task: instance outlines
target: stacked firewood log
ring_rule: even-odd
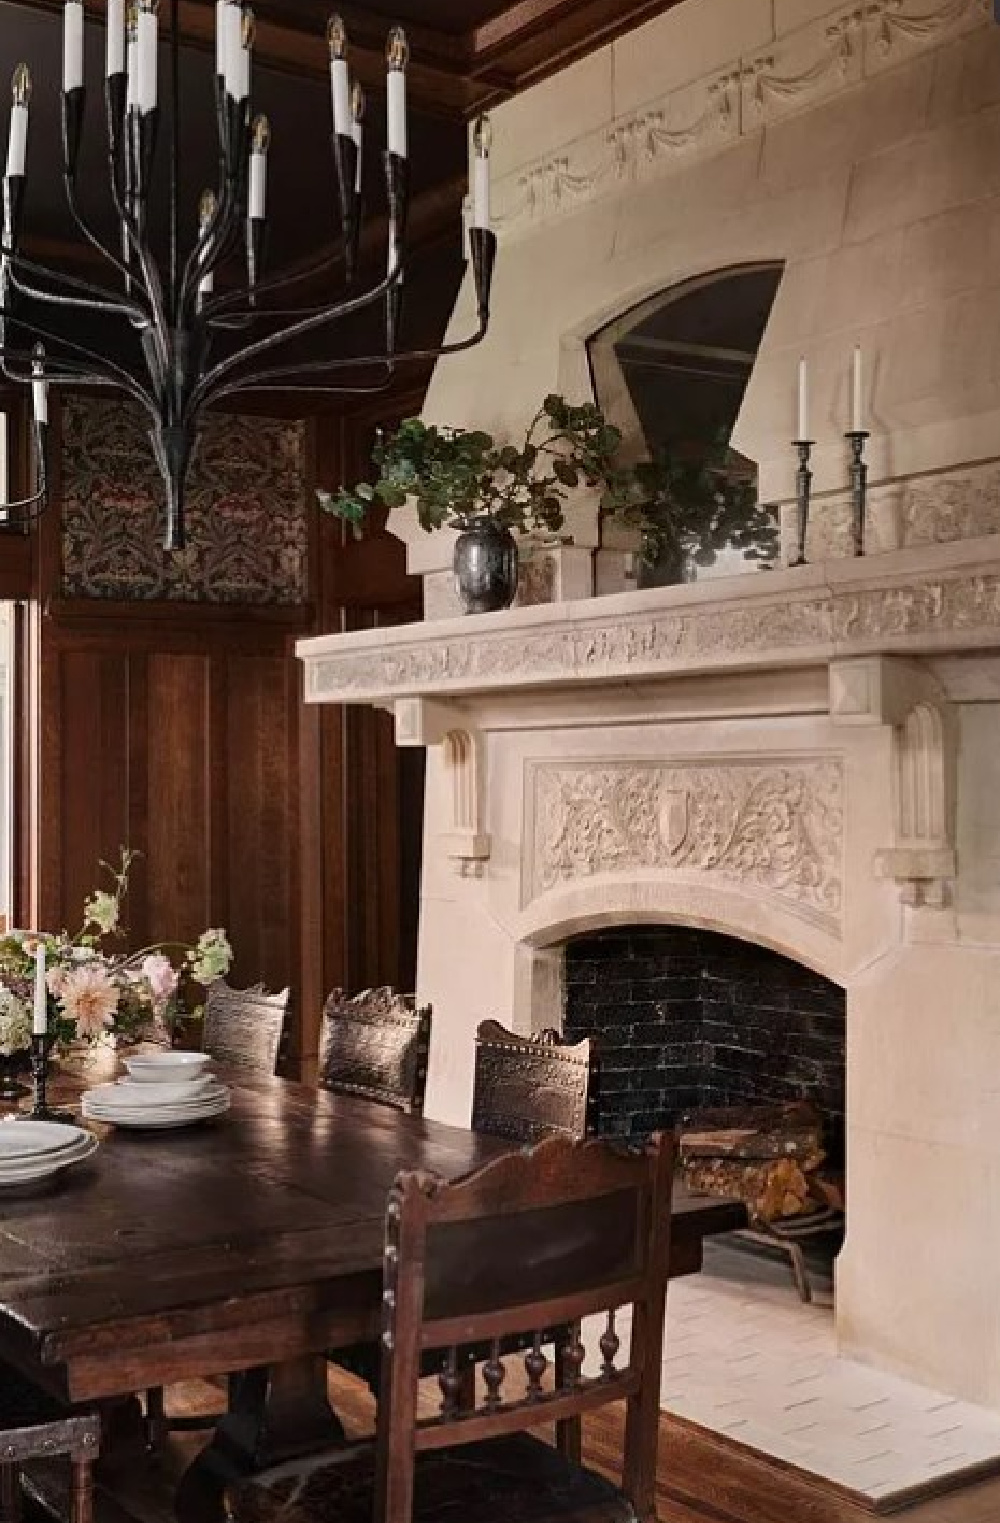
[[[682,1175],[691,1191],[743,1200],[754,1223],[763,1224],[807,1215],[825,1208],[843,1209],[842,1186],[836,1177],[821,1172],[826,1158],[821,1117],[815,1108],[804,1101],[770,1106],[741,1106],[702,1110],[689,1117],[680,1129],[679,1144]]]

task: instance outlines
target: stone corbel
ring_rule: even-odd
[[[457,705],[423,699],[403,699],[395,703],[395,737],[397,746],[441,747],[445,781],[450,801],[450,827],[441,838],[444,852],[462,876],[476,876],[491,854],[490,836],[485,830],[484,746],[482,734],[468,723],[468,718]]]
[[[955,843],[957,752],[957,727],[953,709],[930,674],[918,663],[891,657],[865,657],[830,664],[830,709],[832,722],[843,725],[887,724],[892,727],[892,844],[876,853],[875,870],[878,875],[898,883],[905,905],[945,908],[957,870]]]

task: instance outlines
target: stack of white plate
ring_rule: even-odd
[[[91,1157],[99,1145],[98,1139],[89,1132],[77,1126],[21,1119],[0,1123],[0,1189],[17,1188],[47,1180],[64,1170]]]
[[[83,1096],[82,1109],[85,1118],[125,1128],[140,1129],[172,1129],[187,1126],[224,1114],[230,1108],[230,1091],[210,1072],[210,1056],[196,1053],[140,1054],[126,1060],[127,1076],[86,1091]]]

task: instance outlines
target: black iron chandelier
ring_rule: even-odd
[[[470,337],[435,349],[401,350],[398,345],[405,266],[404,244],[409,196],[406,94],[407,41],[401,28],[391,30],[387,44],[387,146],[383,156],[387,213],[387,273],[367,289],[357,288],[365,104],[363,90],[350,78],[346,28],[338,15],[327,26],[333,118],[333,161],[340,234],[335,247],[309,262],[272,274],[266,267],[269,124],[252,106],[253,13],[241,0],[216,0],[216,82],[219,184],[201,195],[193,240],[182,254],[182,201],[179,171],[180,71],[179,0],[170,0],[167,246],[157,253],[150,236],[150,199],[156,183],[160,117],[158,0],[107,0],[105,98],[109,192],[121,234],[118,248],[110,247],[79,206],[77,176],[85,112],[84,0],[67,0],[64,9],[62,106],[63,180],[69,210],[80,236],[106,260],[112,284],[102,285],[42,266],[21,252],[31,78],[24,63],[16,68],[3,191],[3,240],[0,246],[0,367],[9,379],[32,388],[36,490],[6,508],[9,516],[34,517],[48,501],[48,386],[115,388],[144,409],[166,496],[166,550],[183,549],[185,488],[203,409],[239,394],[277,389],[334,396],[384,390],[401,360],[433,358],[473,347],[486,335],[496,239],[489,226],[489,126],[481,117],[473,133],[472,214],[468,239],[479,321]],[[376,353],[295,360],[295,347],[363,310],[384,307],[384,346]],[[217,289],[216,274],[237,255],[244,269],[239,284]],[[100,323],[102,351],[80,340],[81,315]],[[336,299],[314,305],[316,287],[339,275]],[[302,306],[283,306],[298,285],[307,288]]]

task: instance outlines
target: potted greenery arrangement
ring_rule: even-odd
[[[380,438],[373,452],[376,480],[334,493],[318,492],[321,508],[359,526],[372,510],[396,508],[413,499],[421,528],[430,531],[446,526],[459,530],[454,559],[457,589],[467,612],[493,611],[509,606],[517,592],[517,545],[512,531],[559,537],[568,493],[582,484],[600,491],[600,513],[641,531],[644,555],[653,560],[675,552],[679,563],[692,554],[699,564],[710,564],[723,543],[745,542],[744,554],[755,559],[772,524],[765,511],[756,508],[750,483],[730,478],[721,467],[725,448],[691,464],[662,457],[628,466],[618,463],[623,437],[595,404],[570,405],[559,395],[549,395],[532,419],[520,444],[499,443],[485,431],[442,428],[409,418],[392,434]]]

